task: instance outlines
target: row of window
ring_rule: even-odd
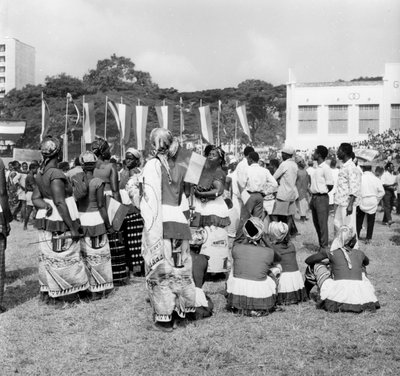
[[[0,44],[0,52],[5,52],[6,51],[6,47],[5,44]]]
[[[348,106],[344,105],[330,105],[328,108],[328,134],[348,134]],[[359,105],[359,126],[358,132],[365,135],[368,131],[379,132],[379,105]],[[318,106],[298,106],[299,114],[298,115],[299,125],[298,130],[299,134],[313,134],[317,133],[318,117]],[[390,129],[400,129],[400,104],[391,104],[391,116]]]
[[[0,77],[0,83],[5,83],[6,82],[5,77]]]
[[[5,56],[0,56],[0,62],[5,62]]]

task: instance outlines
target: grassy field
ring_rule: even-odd
[[[0,315],[0,375],[241,375],[400,375],[400,272],[400,216],[393,216],[396,223],[390,228],[376,222],[373,244],[361,247],[372,261],[368,271],[382,307],[377,313],[353,314],[346,313],[334,314],[316,310],[314,302],[288,307],[267,317],[253,318],[235,315],[225,310],[224,281],[207,282],[204,288],[215,304],[214,317],[190,324],[169,334],[151,331],[151,309],[146,299],[144,278],[137,278],[128,286],[118,288],[108,299],[59,307],[44,305],[38,302],[37,263],[37,247],[27,244],[37,239],[33,229],[23,233],[21,223],[13,224],[7,252],[7,281],[5,303],[8,311]],[[301,234],[294,241],[297,248],[299,264],[304,271],[303,260],[313,252],[317,240],[312,223],[296,223]]]

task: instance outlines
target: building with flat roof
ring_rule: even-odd
[[[383,78],[373,81],[346,81],[311,83],[298,83],[290,71],[287,85],[286,124],[286,144],[302,150],[313,148],[320,144],[330,147],[339,145],[343,142],[355,142],[364,140],[368,138],[368,132],[381,133],[390,129],[400,129],[400,63],[386,63]]]
[[[14,88],[20,89],[29,84],[35,84],[35,48],[22,42],[17,39],[9,37],[1,38],[0,36],[0,98],[4,97],[4,95]]]

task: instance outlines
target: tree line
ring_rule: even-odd
[[[214,134],[216,134],[218,105],[218,101],[222,101],[222,110],[220,116],[220,136],[222,144],[233,141],[236,117],[235,108],[237,104],[246,104],[247,114],[250,130],[255,145],[280,145],[285,139],[286,85],[275,86],[262,80],[249,79],[239,83],[237,87],[189,92],[180,92],[174,88],[160,88],[152,79],[150,73],[137,70],[131,59],[113,54],[110,58],[99,60],[95,68],[91,69],[80,79],[64,73],[46,77],[44,84],[26,86],[22,89],[10,91],[0,103],[0,118],[8,120],[25,120],[27,124],[25,136],[17,143],[17,147],[36,149],[39,145],[39,137],[41,126],[41,98],[42,92],[50,109],[50,134],[57,135],[64,133],[65,119],[65,100],[67,93],[71,94],[79,109],[83,99],[94,102],[96,111],[97,134],[102,137],[105,117],[105,97],[107,96],[112,100],[129,104],[137,104],[139,98],[142,105],[155,106],[164,103],[178,105],[181,97],[183,101],[185,124],[184,138],[190,140],[199,140],[200,130],[195,109],[202,100],[203,105],[210,104]],[[113,116],[108,112],[107,123],[107,135],[111,138],[119,136]],[[147,133],[159,125],[154,107],[149,107]],[[73,143],[82,130],[82,124],[69,124],[70,139]],[[179,134],[179,108],[174,111],[174,133]],[[249,142],[238,123],[238,140],[244,143]]]

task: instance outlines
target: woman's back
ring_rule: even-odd
[[[110,182],[111,180],[112,168],[112,164],[108,161],[103,161],[99,160],[96,165],[96,167],[93,172],[93,176],[97,178],[100,178],[105,184],[105,190],[110,190],[111,188]]]
[[[280,263],[282,267],[282,272],[292,272],[297,271],[299,270],[297,261],[296,256],[296,251],[294,246],[292,242],[289,241],[287,244],[281,243],[271,245],[276,252],[280,255],[282,259],[281,259]]]
[[[331,265],[331,269],[332,275],[334,280],[341,280],[345,279],[350,280],[362,280],[362,271],[363,263],[366,257],[362,251],[356,249],[346,252],[350,259],[351,263],[351,270],[349,267],[348,262],[345,257],[341,249],[337,249],[332,252],[329,252],[328,255]]]

